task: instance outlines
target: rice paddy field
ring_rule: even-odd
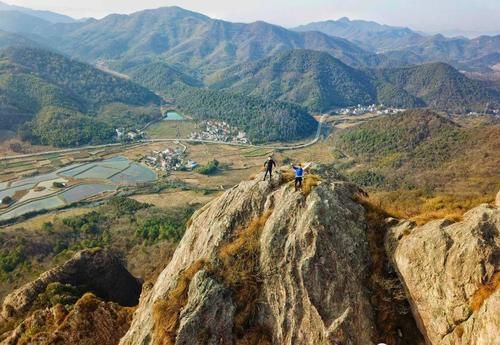
[[[40,156],[0,160],[0,199],[7,197],[13,198],[11,203],[0,206],[0,222],[10,222],[24,215],[31,215],[68,207],[86,201],[101,200],[117,193],[123,188],[156,181],[158,175],[152,170],[136,162],[154,150],[161,151],[169,144],[155,143],[148,144],[141,143],[122,147],[108,147],[64,153],[50,153]],[[312,147],[293,151],[275,151],[268,149],[251,147],[247,148],[213,144],[187,144],[186,159],[192,159],[203,165],[216,158],[221,164],[220,171],[211,176],[205,176],[193,171],[174,171],[168,174],[170,178],[182,181],[195,188],[223,190],[251,177],[260,172],[267,155],[273,155],[280,167],[285,159],[297,162],[315,160],[327,161],[332,159],[330,150],[324,142],[320,142]],[[178,131],[187,135],[197,125],[191,120],[177,121],[160,121],[148,129],[148,136],[155,132],[160,137],[164,137],[167,132],[175,137]],[[155,204],[161,204],[167,195],[156,195],[149,194],[144,198]],[[213,196],[189,195],[200,203],[208,201]],[[168,195],[169,199],[177,198],[186,199],[187,195],[178,195],[179,190]]]
[[[0,221],[6,221],[17,218],[26,214],[61,208],[89,199],[114,193],[122,186],[131,186],[155,181],[157,177],[155,173],[147,167],[132,161],[124,157],[119,156],[95,162],[73,164],[49,173],[24,178],[0,184],[0,200],[8,197],[12,199],[9,205],[0,209]]]

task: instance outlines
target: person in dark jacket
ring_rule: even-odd
[[[304,169],[303,169],[301,164],[298,164],[298,166],[296,166],[293,164],[292,163],[292,167],[295,171],[295,191],[297,191],[302,188],[302,184],[304,173]]]
[[[268,174],[269,174],[270,180],[272,180],[272,175],[273,167],[276,167],[276,163],[272,158],[270,155],[264,164],[264,166],[266,170],[265,175],[263,180],[265,180]]]

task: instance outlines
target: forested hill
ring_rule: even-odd
[[[294,50],[278,54],[256,63],[244,64],[213,74],[205,80],[212,88],[228,90],[236,93],[286,101],[300,104],[315,112],[325,112],[337,107],[352,106],[363,104],[381,103],[386,105],[406,108],[429,107],[442,110],[463,112],[472,111],[483,111],[487,104],[493,105],[500,103],[500,97],[497,91],[488,89],[484,83],[469,79],[450,65],[439,63],[401,68],[383,69],[356,69],[348,66],[326,53],[308,50]]]
[[[113,126],[121,126],[125,124],[139,124],[150,121],[152,117],[160,116],[159,107],[161,100],[151,91],[130,81],[119,78],[101,71],[89,65],[75,61],[55,53],[36,48],[10,47],[0,51],[0,116],[3,120],[0,124],[0,128],[14,130],[23,124],[23,134],[32,141],[59,146],[79,145],[88,143],[105,142],[111,140],[114,133]],[[131,107],[126,115],[117,114],[120,103]]]
[[[4,73],[15,75],[21,73],[29,73],[60,87],[80,104],[79,110],[93,110],[105,104],[113,102],[119,102],[132,105],[159,104],[160,100],[154,93],[137,84],[101,71],[87,64],[76,61],[55,53],[40,49],[17,47],[19,48],[7,48],[0,53],[2,58],[7,60],[11,63],[3,69]]]
[[[257,63],[239,66],[212,75],[208,80],[212,87],[218,89],[229,89],[234,92],[273,99],[298,103],[314,111],[324,111],[335,107],[361,104],[376,103],[376,91],[370,77],[361,71],[348,66],[326,53],[308,50],[291,50],[265,59]]]
[[[488,106],[498,106],[500,103],[500,92],[487,88],[484,83],[470,79],[451,66],[443,63],[433,63],[402,68],[378,70],[374,72],[375,77],[380,81],[394,86],[399,90],[403,90],[423,101],[425,105],[432,108],[463,113],[471,110],[478,111],[482,111]]]
[[[235,94],[229,92],[187,87],[175,93],[175,104],[185,113],[199,119],[219,119],[246,131],[253,143],[263,143],[273,141],[288,141],[306,138],[315,134],[318,126],[316,120],[303,108],[297,105],[283,102],[265,100],[261,98]]]

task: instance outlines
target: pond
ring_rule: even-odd
[[[172,112],[167,112],[166,117],[162,119],[165,121],[180,121],[184,120],[184,117],[180,114],[177,112],[176,112],[170,111]]]

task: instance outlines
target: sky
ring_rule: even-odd
[[[432,33],[500,34],[500,0],[308,0],[252,0],[246,1],[224,0],[63,0],[0,0],[10,4],[53,11],[69,15],[76,18],[89,17],[100,18],[112,13],[121,13],[126,14],[149,8],[154,8],[174,5],[205,14],[211,17],[230,21],[247,22],[261,20],[287,27],[291,27],[311,22],[338,18],[346,16],[352,19],[372,20],[384,24],[409,27],[416,30]]]

